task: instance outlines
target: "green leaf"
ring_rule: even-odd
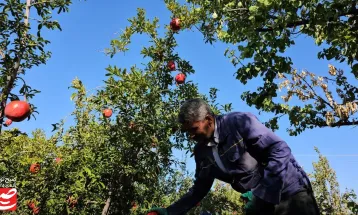
[[[270,0],[258,0],[258,2],[266,6],[272,5],[271,4]]]
[[[72,93],[71,97],[70,98],[70,99],[72,102],[77,95],[77,93]]]
[[[358,76],[358,63],[356,63],[356,64],[352,66],[352,70],[353,74],[355,74],[357,78]]]
[[[250,6],[249,9],[250,12],[253,13],[257,13],[257,12],[259,8],[258,6]]]

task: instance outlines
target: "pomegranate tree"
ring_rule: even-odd
[[[0,132],[1,132],[5,116],[5,110],[6,106],[9,101],[19,100],[19,95],[31,100],[39,91],[28,85],[26,81],[26,74],[38,66],[44,65],[51,55],[46,46],[50,41],[44,37],[44,33],[45,29],[52,30],[56,30],[61,28],[59,22],[53,20],[52,14],[55,11],[59,13],[67,12],[72,2],[71,0],[41,1],[26,0],[20,1],[13,1],[5,0],[0,3],[0,33],[0,80]],[[8,118],[15,122],[21,121],[30,116],[28,113],[28,106],[26,105],[23,110],[19,110],[7,112],[10,116]],[[37,113],[36,110],[31,113]],[[31,108],[35,110],[35,106]]]

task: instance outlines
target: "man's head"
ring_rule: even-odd
[[[202,142],[211,138],[214,132],[215,126],[215,116],[210,107],[203,99],[198,98],[194,99],[191,99],[184,102],[179,111],[178,120],[181,125],[182,132],[187,132],[190,138],[198,142]]]

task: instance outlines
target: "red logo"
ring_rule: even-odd
[[[15,211],[17,206],[17,190],[14,188],[0,188],[0,211]]]

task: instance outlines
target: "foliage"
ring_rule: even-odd
[[[159,206],[166,207],[173,203],[184,195],[189,189],[193,183],[191,175],[186,172],[185,165],[182,165],[181,168],[174,172],[173,172],[166,176],[161,178],[160,182],[160,186],[155,191],[152,195],[151,202],[148,204],[140,205],[136,204],[136,207],[132,208],[132,215],[146,214],[147,209],[155,206]],[[221,182],[217,180],[215,180],[213,187],[206,197],[201,201],[198,205],[188,212],[188,215],[197,215],[204,211],[209,212],[212,214],[238,215],[242,214],[242,206],[243,202],[240,198],[240,194],[232,189],[230,185]]]
[[[303,113],[299,108],[295,108],[296,112],[291,112],[289,116],[292,121],[295,122],[297,127],[298,125],[312,128],[316,125],[322,127],[328,125],[332,127],[347,125],[353,125],[357,119],[353,116],[358,110],[358,104],[354,101],[355,97],[353,93],[358,92],[358,88],[348,83],[347,79],[342,70],[338,70],[333,66],[329,64],[329,73],[333,78],[318,76],[312,73],[306,71],[298,72],[296,70],[292,72],[292,82],[284,75],[280,73],[278,74],[279,78],[283,80],[279,87],[280,90],[285,87],[287,94],[280,97],[286,102],[287,102],[294,96],[298,97],[301,101],[310,103],[309,100],[314,100],[314,105],[307,103]],[[336,92],[341,101],[342,102],[338,102],[333,98],[337,97],[332,92]],[[297,128],[296,131],[304,131],[300,128]],[[317,88],[321,88],[321,93],[319,92]],[[335,83],[334,87],[329,83]],[[287,104],[285,108],[289,108]],[[304,117],[308,115],[309,117]]]
[[[199,211],[207,211],[213,214],[234,215],[238,215],[243,214],[243,202],[240,198],[241,194],[236,191],[232,189],[230,185],[216,180],[213,187],[215,189],[209,193],[202,201],[198,208],[191,212],[191,215],[195,215],[199,214]]]
[[[189,0],[184,4],[180,4],[176,1],[166,0],[166,5],[173,15],[183,20],[183,28],[191,28],[196,27],[203,35],[206,43],[220,41],[231,45],[224,53],[231,60],[233,65],[238,67],[236,77],[243,85],[251,80],[261,84],[256,91],[245,91],[241,97],[249,106],[254,106],[261,111],[274,113],[275,117],[265,124],[274,129],[278,129],[278,118],[288,114],[291,125],[289,130],[290,135],[297,135],[306,129],[317,127],[355,125],[357,120],[357,116],[353,116],[355,112],[348,113],[352,118],[341,119],[336,111],[337,106],[357,105],[358,90],[355,86],[353,77],[358,78],[358,48],[356,39],[358,30],[358,11],[355,1],[345,0],[328,1],[324,0],[308,1],[309,0],[293,1],[265,0]],[[350,70],[345,76],[340,75],[332,82],[333,88],[339,89],[336,105],[330,103],[320,95],[321,86],[313,83],[305,82],[302,78],[298,79],[301,83],[296,85],[298,76],[292,60],[285,52],[289,48],[295,45],[295,39],[299,36],[304,36],[312,38],[317,46],[323,46],[322,50],[317,55],[318,59],[336,60],[349,66]],[[299,87],[299,91],[288,90],[289,95],[297,95],[298,105],[294,103],[286,104],[278,99],[280,81],[279,76],[286,76],[285,85],[294,84]],[[301,95],[307,89],[314,95]],[[338,118],[334,123],[331,118]],[[352,77],[349,82],[347,77]]]
[[[88,143],[87,147],[83,147],[81,143],[72,143],[66,140],[70,135],[61,136],[61,132],[56,132],[51,138],[47,139],[44,132],[38,130],[33,132],[32,137],[26,135],[10,134],[16,131],[15,129],[5,132],[1,137],[1,141],[4,146],[1,151],[1,175],[6,178],[15,179],[19,197],[17,212],[21,214],[32,214],[30,209],[27,208],[27,203],[31,201],[35,203],[36,208],[40,208],[40,214],[81,214],[92,213],[99,210],[103,204],[101,201],[104,197],[103,190],[105,185],[99,180],[101,175],[105,173],[107,160],[103,160],[99,163],[95,160],[102,155],[101,150],[103,147],[93,152],[89,147],[93,147],[92,142]],[[99,134],[103,134],[103,130],[97,127],[92,124],[87,127],[97,128],[92,133],[87,135],[90,138]],[[37,174],[29,172],[30,165],[36,163],[40,165],[40,170]],[[76,199],[78,203],[74,207],[66,201],[70,197]],[[62,146],[56,146],[59,140],[63,141]],[[99,145],[102,142],[95,142]],[[56,158],[62,159],[57,161]]]
[[[342,194],[340,192],[340,188],[336,178],[336,172],[330,167],[328,159],[322,155],[316,147],[315,149],[319,156],[318,162],[314,162],[313,165],[314,169],[310,176],[315,196],[319,207],[322,214],[331,214],[340,215],[357,214],[358,206],[355,193],[353,190],[347,191]],[[203,211],[208,211],[214,214],[244,214],[242,209],[243,203],[240,199],[240,194],[232,189],[229,184],[228,184],[215,180],[213,188],[208,194],[200,203],[200,205],[192,209],[188,214],[196,215]],[[161,206],[165,207],[178,200],[181,196],[187,192],[192,185],[192,178],[185,170],[185,165],[183,165],[180,170],[173,172],[166,177],[162,177],[160,181],[160,185],[153,195],[152,202],[148,205],[153,206]],[[143,207],[143,205],[137,205],[132,211],[133,215],[144,213],[148,207]]]
[[[178,132],[176,117],[180,103],[189,98],[202,97],[212,105],[216,113],[230,109],[230,105],[225,105],[219,108],[216,102],[216,89],[210,89],[209,96],[199,95],[197,85],[188,80],[182,84],[175,84],[172,73],[167,67],[167,61],[172,60],[177,64],[180,71],[188,76],[195,72],[189,62],[181,58],[174,52],[176,44],[174,34],[170,29],[162,39],[157,34],[157,18],[151,21],[145,19],[145,11],[139,8],[137,16],[129,20],[131,24],[121,36],[111,42],[112,48],[107,51],[112,57],[117,51],[127,51],[131,36],[136,33],[144,33],[152,39],[149,47],[143,47],[141,54],[151,59],[140,67],[134,66],[128,69],[111,66],[107,68],[107,79],[104,86],[90,96],[80,79],[74,79],[71,86],[75,91],[71,97],[75,104],[73,114],[75,124],[64,130],[64,122],[53,124],[55,133],[47,139],[43,132],[35,131],[31,137],[13,130],[3,132],[0,141],[2,145],[0,150],[1,164],[1,174],[10,179],[16,179],[18,192],[21,197],[19,203],[18,213],[31,213],[26,204],[30,201],[34,201],[41,214],[101,214],[128,214],[132,206],[132,200],[142,204],[149,201],[160,186],[159,179],[171,173],[170,167],[178,163],[172,156],[172,150],[176,148],[190,152],[192,148],[192,142],[187,142],[185,136]],[[41,168],[38,173],[31,173],[28,168],[37,162]],[[102,112],[105,108],[113,110],[112,118],[106,118]],[[164,50],[159,54],[163,57],[158,57],[158,50]],[[55,158],[61,158],[61,162],[57,163]]]
[[[20,100],[19,96],[23,96],[25,100],[31,99],[35,94],[41,92],[27,85],[23,77],[28,70],[45,63],[51,57],[51,52],[45,50],[45,46],[51,42],[42,37],[42,33],[44,28],[52,30],[61,29],[60,25],[57,21],[52,19],[52,12],[57,10],[57,13],[68,12],[72,1],[70,0],[57,0],[53,1],[35,0],[37,1],[27,0],[25,2],[18,0],[4,0],[0,5],[0,86],[1,90],[0,99],[0,132],[4,118],[4,110],[8,100]],[[33,114],[37,108],[31,104]],[[18,93],[13,92],[18,85]],[[31,11],[36,11],[35,15],[30,14]]]
[[[175,119],[180,104],[188,98],[201,97],[207,100],[217,113],[231,110],[230,104],[219,106],[216,101],[217,89],[212,88],[208,96],[200,94],[196,84],[187,79],[184,84],[175,84],[172,71],[167,66],[168,61],[174,61],[179,72],[185,74],[188,79],[195,71],[188,61],[180,57],[175,50],[177,45],[174,32],[168,26],[164,36],[160,37],[158,31],[158,17],[148,21],[144,9],[138,9],[137,16],[129,19],[130,24],[118,38],[111,41],[111,47],[105,50],[112,58],[116,53],[129,51],[132,35],[143,34],[150,38],[149,45],[142,48],[141,54],[147,61],[139,66],[133,66],[127,69],[111,65],[106,68],[108,77],[104,82],[104,86],[90,96],[80,79],[74,79],[71,86],[75,91],[71,97],[75,104],[75,109],[72,114],[75,123],[66,130],[64,120],[54,125],[54,132],[49,138],[40,130],[35,130],[30,137],[15,128],[1,133],[0,140],[0,173],[4,178],[16,179],[16,186],[19,196],[17,213],[22,214],[34,214],[27,204],[33,201],[40,214],[139,214],[154,206],[167,206],[179,198],[185,193],[192,184],[191,178],[186,174],[174,171],[171,167],[184,164],[173,158],[173,149],[186,150],[189,154],[192,149],[192,143],[179,131]],[[30,29],[22,12],[25,8],[29,9],[30,5],[11,0],[7,0],[1,6],[4,12],[0,14],[1,20],[7,27],[0,31],[5,42],[15,37],[14,42],[1,43],[1,49],[5,57],[2,61],[2,101],[7,101],[8,96],[15,98],[10,91],[24,70],[45,62],[50,53],[43,50],[44,45],[48,43],[40,34],[34,35],[27,33]],[[348,208],[352,211],[357,210],[353,192],[340,195],[331,170],[327,174],[321,175],[330,167],[323,163],[322,168],[317,164],[315,175],[315,186],[320,197],[320,206],[330,212],[335,211],[342,212]],[[222,214],[241,214],[240,194],[220,183],[216,183],[213,191],[189,214],[196,214],[204,210]],[[37,21],[38,26],[44,26],[52,29],[59,28],[58,22],[51,21],[50,11],[58,8],[60,12],[68,10],[68,6],[72,1],[31,1],[43,21]],[[168,7],[172,10],[180,11],[182,23],[181,29],[185,29],[205,18],[210,20],[215,27],[216,18],[207,17],[207,10],[195,9],[197,15],[173,3],[169,3]],[[332,109],[337,116],[344,118],[347,101],[344,106]],[[278,56],[276,64],[285,79],[284,61]],[[20,93],[30,99],[34,91],[26,87]],[[102,112],[105,108],[113,110],[113,115],[107,119]],[[30,172],[31,164],[40,164],[39,172]],[[332,183],[331,189],[325,187],[326,179]],[[345,78],[337,74],[337,81],[344,82]],[[203,32],[209,33],[212,26],[208,25]],[[342,84],[342,88],[351,86]],[[14,16],[6,15],[13,12]]]
[[[347,215],[348,214],[357,214],[358,209],[358,205],[356,201],[356,195],[353,190],[349,191],[347,190],[345,193],[341,194],[337,180],[335,171],[331,168],[327,159],[327,158],[322,155],[316,147],[315,149],[319,156],[318,162],[313,162],[314,171],[310,176],[312,179],[312,186],[314,190],[315,196],[321,212],[323,214]]]

